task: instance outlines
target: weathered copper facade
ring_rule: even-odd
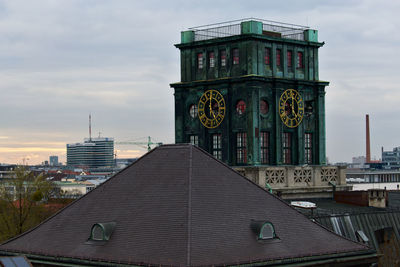
[[[318,49],[324,44],[317,41],[317,31],[294,25],[271,24],[264,21],[247,20],[236,24],[198,28],[183,32],[181,43],[176,45],[181,54],[181,82],[171,84],[175,91],[175,143],[194,143],[232,166],[287,165],[322,165],[326,163],[325,148],[325,87],[330,83],[319,80],[318,63]],[[197,116],[193,116],[193,110],[198,103],[200,98],[208,90],[216,90],[224,97],[226,104],[226,113],[222,122],[215,128],[204,127]],[[282,121],[279,115],[279,100],[283,92],[288,89],[293,89],[300,93],[304,106],[304,113],[300,124],[296,127],[287,127]],[[239,111],[237,106],[240,101],[245,103],[244,110]],[[285,141],[284,136],[291,139]]]

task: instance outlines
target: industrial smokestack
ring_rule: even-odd
[[[369,119],[369,114],[366,114],[366,163],[370,163],[371,159],[370,148],[370,136]]]

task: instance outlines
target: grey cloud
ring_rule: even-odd
[[[66,133],[65,142],[80,141],[87,133],[87,114],[92,111],[96,130],[120,139],[138,136],[154,135],[159,141],[172,142],[174,138],[174,118],[173,91],[168,84],[179,81],[179,50],[172,45],[180,41],[180,32],[190,27],[246,17],[254,17],[297,24],[306,24],[319,30],[319,40],[327,42],[320,50],[320,78],[331,82],[326,94],[327,154],[332,161],[342,161],[363,153],[364,113],[370,113],[373,129],[373,154],[378,157],[381,144],[388,147],[398,145],[396,116],[399,111],[397,87],[397,72],[400,62],[398,50],[400,37],[397,33],[399,4],[394,1],[274,1],[203,1],[200,6],[198,1],[63,0],[57,1],[35,1],[9,0],[0,2],[0,90],[3,102],[0,106],[0,114],[8,114],[0,117],[0,136],[5,132],[19,138],[26,138],[31,134],[49,141],[54,140],[54,133]]]

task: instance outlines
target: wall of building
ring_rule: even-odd
[[[189,143],[194,136],[198,139],[197,145],[213,154],[213,135],[221,133],[221,160],[233,166],[248,165],[317,164],[326,164],[325,151],[325,87],[328,83],[318,81],[318,48],[323,44],[316,41],[310,42],[281,38],[267,34],[238,34],[230,37],[209,39],[202,41],[186,42],[176,45],[181,51],[181,83],[171,84],[175,91],[175,135],[176,143]],[[198,105],[200,98],[204,92],[211,89],[216,90],[224,97],[226,104],[226,114],[222,122],[218,127],[210,128],[204,127],[200,122],[197,116],[191,116],[190,111],[191,107]],[[307,109],[298,127],[288,127],[283,124],[279,115],[279,101],[282,94],[287,89],[294,89],[299,92],[302,102]],[[284,162],[283,149],[283,134],[289,134],[291,139],[290,162]],[[245,140],[246,144],[245,161],[238,159],[238,134],[246,133]],[[311,135],[311,157],[305,157],[305,133]],[[267,157],[261,151],[261,134],[268,134]],[[262,100],[268,104],[268,111],[263,115],[260,106]],[[238,101],[244,101],[246,108],[243,112],[238,112]],[[298,53],[302,53],[303,62],[301,67],[297,67]],[[222,66],[221,54],[224,50],[226,66]],[[288,51],[292,52],[291,68],[288,64]],[[233,55],[237,48],[239,54],[236,65]],[[277,53],[280,49],[281,65],[277,64]],[[215,59],[211,68],[210,55]],[[269,55],[268,65],[265,58],[268,52]]]
[[[391,151],[383,151],[383,147],[382,150],[382,161],[384,168],[389,169],[400,169],[400,147],[396,147]]]
[[[114,157],[114,142],[113,138],[93,138],[89,139],[85,139],[83,143],[67,144],[67,166],[71,167],[75,167],[79,166],[91,168],[110,167],[115,166]]]

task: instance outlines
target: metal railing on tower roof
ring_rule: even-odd
[[[221,23],[211,24],[189,28],[189,30],[193,31],[195,35],[194,41],[199,41],[232,36],[239,35],[241,34],[241,23],[248,21],[257,21],[263,23],[263,32],[274,33],[281,38],[299,40],[304,40],[304,31],[310,28],[306,26],[297,25],[279,22],[254,18],[247,18],[245,19],[235,20]]]

